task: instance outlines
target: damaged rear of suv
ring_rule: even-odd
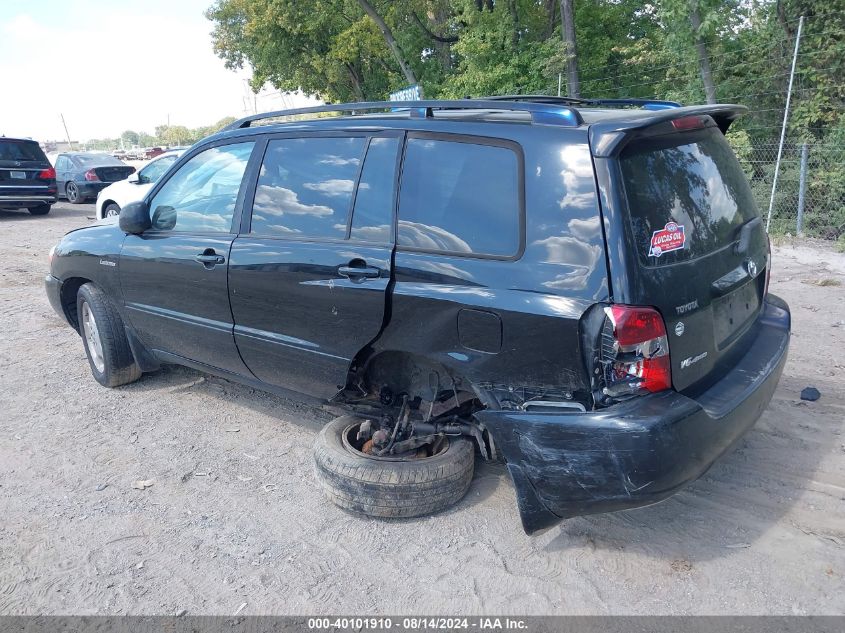
[[[727,105],[680,107],[670,102],[594,101],[522,96],[471,100],[328,106],[247,117],[187,151],[142,202],[121,209],[120,224],[71,232],[55,249],[46,288],[56,310],[81,332],[95,378],[107,387],[128,383],[164,363],[181,363],[275,392],[291,390],[348,411],[322,429],[315,446],[315,472],[328,497],[342,508],[379,517],[416,516],[439,510],[459,500],[470,486],[476,457],[504,460],[515,484],[523,526],[529,534],[572,516],[637,507],[662,500],[700,475],[755,423],[771,398],[786,360],[791,322],[787,305],[768,293],[769,243],[744,175],[723,134],[745,108]],[[259,119],[324,113],[332,109],[355,115],[254,126]]]

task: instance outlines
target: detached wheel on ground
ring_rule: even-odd
[[[51,208],[51,204],[44,204],[34,207],[30,207],[28,210],[31,215],[37,216],[41,216],[46,215],[50,212]]]
[[[84,346],[94,378],[103,386],[114,387],[133,382],[139,378],[142,372],[136,363],[127,339],[120,314],[104,293],[94,284],[88,283],[81,286],[77,296],[77,313]]]
[[[118,216],[120,212],[120,206],[115,203],[110,203],[104,207],[103,212],[103,217],[109,217]]]
[[[69,182],[66,186],[66,196],[68,200],[71,204],[79,204],[84,203],[85,199],[81,194],[77,185],[73,182]]]
[[[358,428],[363,419],[353,416],[341,416],[325,426],[317,437],[314,452],[316,476],[328,498],[341,508],[375,517],[415,517],[434,513],[453,505],[465,495],[471,483],[474,469],[475,448],[472,440],[462,436],[446,436],[432,456],[396,457],[379,457],[363,453],[354,446]]]

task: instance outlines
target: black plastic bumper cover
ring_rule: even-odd
[[[661,501],[700,476],[755,423],[771,399],[786,361],[790,332],[790,313],[786,303],[770,294],[753,329],[756,335],[747,352],[732,370],[695,400],[673,391],[652,394],[594,412],[538,413],[515,411],[485,411],[476,415],[491,433],[514,481],[523,526],[528,535],[556,524],[563,518],[633,508]]]
[[[54,310],[64,321],[69,323],[61,301],[61,290],[63,282],[59,279],[48,273],[45,278],[45,288],[46,294],[51,305]]]

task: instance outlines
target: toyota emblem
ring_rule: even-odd
[[[757,265],[753,260],[749,259],[746,263],[747,270],[751,278],[757,277]]]

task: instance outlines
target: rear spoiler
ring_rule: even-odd
[[[637,136],[642,130],[680,118],[698,115],[710,116],[722,133],[726,134],[732,123],[748,111],[746,106],[726,104],[691,106],[654,111],[650,116],[632,116],[628,118],[595,123],[590,126],[589,137],[594,157],[610,157],[619,153],[628,142]]]

